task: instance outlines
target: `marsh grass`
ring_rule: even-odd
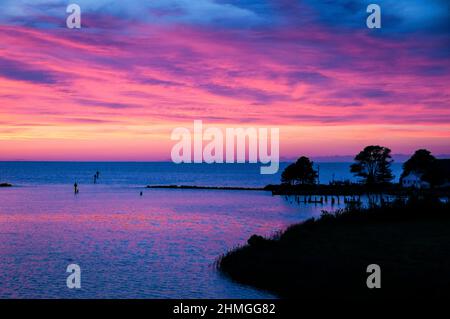
[[[309,219],[301,223],[293,225],[269,238],[254,235],[248,240],[248,245],[234,249],[219,258],[217,264],[218,270],[235,281],[273,292],[281,297],[290,298],[316,298],[320,297],[346,299],[387,298],[403,298],[442,297],[450,294],[450,204],[432,196],[421,197],[415,196],[405,200],[398,200],[388,203],[373,204],[368,207],[354,205],[332,212],[324,211],[319,219]],[[366,269],[369,264],[377,264],[381,266],[382,289],[368,289],[366,285],[367,274]]]

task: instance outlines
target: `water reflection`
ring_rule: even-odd
[[[215,271],[213,264],[217,257],[231,248],[245,244],[247,239],[254,233],[268,236],[289,225],[320,214],[320,206],[299,207],[267,192],[188,190],[144,190],[140,197],[141,188],[115,187],[97,184],[81,186],[79,195],[73,195],[72,185],[55,185],[22,187],[3,189],[0,193],[0,283],[0,297],[53,298],[57,297],[76,298],[258,298],[273,297],[268,293],[241,286],[222,277]],[[78,263],[82,270],[82,289],[78,291],[66,289],[66,268],[69,263]]]

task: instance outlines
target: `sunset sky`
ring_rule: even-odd
[[[394,153],[409,153],[424,146],[436,154],[450,153],[450,49],[449,2],[445,0],[318,1],[260,0],[239,1],[235,0],[150,0],[146,1],[80,0],[0,0],[0,160],[168,160],[174,142],[170,140],[170,131],[179,126],[191,128],[194,120],[203,120],[205,126],[232,127],[279,127],[282,157],[338,155],[354,154],[367,144],[380,144],[390,147]],[[74,31],[66,27],[66,7],[70,2],[79,4],[82,11],[82,28]],[[382,9],[382,29],[366,28],[366,8],[369,3],[378,3]]]

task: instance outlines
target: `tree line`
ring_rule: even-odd
[[[391,150],[389,148],[377,145],[371,145],[366,147],[354,157],[354,162],[350,167],[350,172],[360,179],[360,183],[371,185],[390,184],[395,176],[392,174],[391,165],[393,161],[391,154]],[[416,172],[422,176],[422,180],[429,182],[432,185],[439,182],[439,173],[435,170],[433,165],[437,159],[427,149],[418,149],[403,165],[403,172],[401,178],[405,177],[412,172]],[[314,163],[308,157],[302,156],[294,163],[287,166],[282,173],[281,178],[282,183],[293,185],[304,184],[316,184],[318,181],[318,171],[314,169]]]

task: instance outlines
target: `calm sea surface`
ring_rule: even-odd
[[[162,189],[144,189],[145,185],[166,185],[173,184],[215,186],[260,186],[279,182],[280,175],[259,175],[259,165],[218,164],[214,165],[198,164],[177,165],[170,163],[82,163],[38,162],[0,162],[0,182],[10,182],[16,186],[11,188],[0,188],[0,298],[240,298],[271,298],[270,294],[234,283],[217,273],[213,265],[216,258],[230,249],[243,244],[253,234],[269,235],[291,224],[313,216],[319,216],[322,209],[330,209],[329,205],[298,204],[285,198],[258,191],[180,190]],[[335,179],[352,179],[347,163],[320,163],[320,178],[322,183]],[[81,266],[81,289],[73,290],[66,288],[66,267],[73,262]],[[78,182],[80,192],[76,197],[73,192],[73,182]],[[98,184],[92,182],[96,171],[101,172]],[[393,166],[395,176],[400,174],[400,164]]]

